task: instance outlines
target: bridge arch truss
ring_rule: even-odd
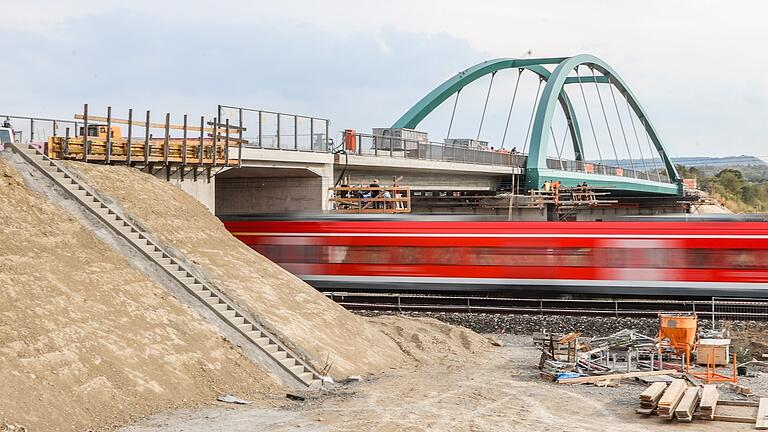
[[[461,91],[464,87],[481,78],[505,69],[530,70],[546,83],[539,97],[531,130],[530,147],[526,164],[526,188],[537,189],[546,181],[559,181],[566,186],[573,186],[585,181],[593,187],[625,191],[665,194],[680,194],[682,190],[681,181],[656,129],[638,100],[624,80],[604,61],[592,55],[582,54],[570,57],[518,59],[504,58],[486,61],[460,72],[437,87],[419,101],[396,121],[391,127],[415,129],[421,121],[446,100]],[[656,153],[650,157],[659,157],[669,176],[669,182],[655,181],[650,178],[641,178],[554,169],[548,166],[547,153],[550,144],[552,123],[557,107],[561,108],[567,122],[577,166],[589,165],[585,159],[583,141],[577,115],[565,89],[567,85],[588,83],[586,82],[606,83],[613,86],[626,100],[633,113],[640,121],[640,126],[646,134]],[[570,75],[582,65],[601,75],[583,77]],[[555,68],[551,71],[546,68],[547,64]]]

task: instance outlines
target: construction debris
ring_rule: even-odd
[[[597,383],[610,380],[606,378],[611,375],[614,379],[634,377],[661,376],[676,372],[680,368],[670,368],[670,365],[663,365],[660,358],[656,360],[658,343],[656,339],[639,333],[630,329],[625,329],[607,336],[584,338],[578,331],[565,334],[534,333],[534,342],[541,351],[539,366],[541,376],[562,383]],[[585,377],[596,377],[596,379],[573,380]],[[651,373],[638,373],[641,369]]]
[[[242,404],[242,405],[254,403],[251,401],[249,401],[238,398],[232,395],[226,394],[218,397],[217,396],[217,401],[236,404]]]

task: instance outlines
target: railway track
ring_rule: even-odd
[[[768,300],[715,297],[704,299],[615,298],[566,298],[500,297],[461,295],[442,295],[415,293],[339,292],[323,292],[326,296],[349,310],[416,312],[488,313],[497,314],[526,314],[619,317],[654,317],[660,313],[697,313],[703,319],[739,321],[768,321]]]

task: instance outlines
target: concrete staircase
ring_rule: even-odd
[[[321,376],[314,370],[247,315],[243,313],[214,288],[197,278],[178,260],[149,238],[147,234],[120,215],[117,211],[104,202],[86,185],[82,183],[56,162],[48,158],[33,147],[25,147],[20,144],[10,144],[11,148],[33,166],[59,186],[85,209],[94,215],[118,235],[127,240],[129,244],[155,264],[161,268],[191,294],[211,310],[228,325],[243,335],[249,341],[260,349],[300,383],[308,387],[321,384]]]

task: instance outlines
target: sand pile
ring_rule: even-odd
[[[404,353],[417,362],[429,364],[451,356],[462,356],[486,351],[490,346],[489,340],[482,336],[468,329],[447,324],[432,318],[413,318],[391,315],[368,318],[372,324],[392,339]]]
[[[345,310],[296,277],[265,258],[230,235],[221,222],[196,200],[173,185],[133,169],[121,166],[105,166],[68,162],[68,167],[82,176],[89,184],[106,196],[116,199],[131,217],[151,232],[158,240],[185,255],[227,296],[318,369],[323,369],[327,361],[331,365],[330,374],[336,378],[375,372],[419,358],[417,345],[392,341],[400,336],[396,328],[385,330],[392,322],[381,320],[370,322]],[[420,330],[426,332],[422,337],[447,338],[448,326],[442,327],[423,324]],[[463,349],[460,341],[455,351]]]
[[[220,336],[216,329],[170,295],[168,291],[131,266],[125,257],[100,240],[65,210],[49,202],[46,197],[27,188],[16,171],[0,157],[0,329],[0,421],[25,425],[32,431],[99,430],[163,410],[211,403],[220,393],[231,393],[251,399],[263,399],[278,390],[272,379]]]

